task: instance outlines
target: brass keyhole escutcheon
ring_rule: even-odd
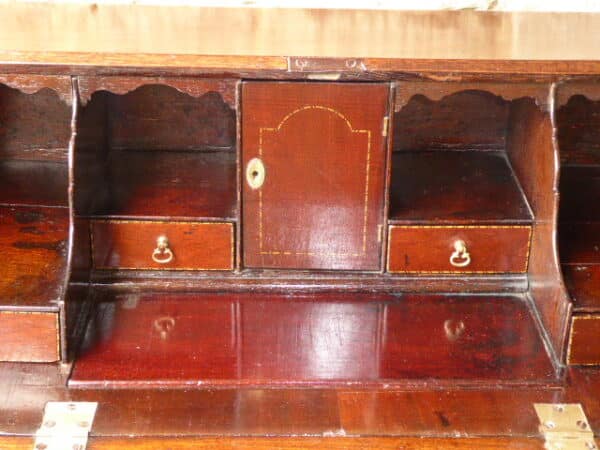
[[[259,158],[252,158],[248,163],[246,169],[246,179],[248,184],[250,188],[255,189],[259,189],[263,185],[265,178],[265,168],[261,159]]]
[[[152,253],[152,257],[153,261],[159,264],[166,264],[172,261],[174,257],[173,251],[169,248],[169,242],[167,236],[158,236],[156,243],[156,247]]]
[[[454,251],[450,257],[450,264],[455,267],[461,268],[466,267],[471,263],[471,258],[465,243],[463,240],[458,240],[454,242]]]

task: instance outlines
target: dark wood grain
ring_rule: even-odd
[[[560,236],[560,248],[561,262],[564,264],[600,264],[600,222],[592,222],[588,223],[562,223],[559,228]],[[589,209],[592,209],[591,204]]]
[[[71,108],[61,100],[56,92],[50,88],[59,87],[49,82],[49,88],[43,88],[37,82],[33,88],[35,93],[24,94],[18,90],[0,84],[0,158],[14,158],[32,160],[50,160],[67,162],[67,149],[71,133],[70,123],[71,115]]]
[[[531,223],[533,217],[526,200],[503,152],[496,151],[420,151],[418,152],[395,152],[392,157],[392,165],[389,220],[395,223],[459,224],[464,223]]]
[[[531,236],[531,227],[522,225],[491,226],[472,225],[472,226],[391,226],[389,235],[388,260],[387,268],[389,272],[426,274],[437,273],[462,274],[469,273],[523,273],[527,271]],[[458,240],[464,241],[470,257],[470,263],[465,267],[454,267],[449,260],[455,250],[454,243]],[[467,261],[460,256],[456,262],[461,263]]]
[[[397,85],[397,98],[415,94],[406,104],[404,99],[396,106],[397,112],[393,115],[394,127],[393,151],[411,151],[454,148],[463,149],[479,148],[500,150],[505,147],[506,127],[508,112],[508,102],[488,92],[476,91],[459,92],[440,99],[431,99],[413,92],[413,83],[407,84],[408,92],[404,92],[404,82]]]
[[[566,334],[571,306],[562,278],[559,261],[557,235],[559,154],[555,140],[552,114],[540,109],[532,99],[518,99],[511,103],[507,136],[507,151],[511,164],[535,216],[528,271],[530,283],[530,293],[539,312],[542,323],[550,339],[552,347],[558,359],[563,360],[566,348]]]
[[[9,205],[52,206],[68,207],[67,189],[68,183],[68,168],[66,162],[14,160],[6,160],[0,159],[0,204]]]
[[[600,98],[594,90],[593,84],[580,86],[576,85],[559,88],[557,95],[558,109],[556,114],[557,122],[557,136],[560,148],[561,161],[565,164],[591,164],[600,165]],[[566,95],[571,95],[567,100]],[[592,97],[587,99],[586,95]],[[564,102],[562,106],[560,101]]]
[[[63,293],[67,267],[67,246],[69,219],[68,209],[61,208],[0,207],[0,247],[4,262],[0,267],[0,305],[22,307],[43,307],[55,309]]]
[[[383,199],[386,157],[383,121],[387,111],[389,86],[384,84],[331,84],[265,83],[244,83],[242,91],[243,113],[243,171],[251,158],[260,157],[266,169],[265,183],[258,189],[252,189],[244,182],[243,192],[244,246],[244,266],[249,267],[305,269],[349,269],[380,270],[380,229],[383,219]]]
[[[569,350],[567,359],[567,363],[573,365],[600,365],[600,347],[597,340],[600,336],[600,314],[593,315],[587,314],[578,314],[573,316],[572,321],[569,340]]]
[[[196,98],[200,97],[209,92],[217,92],[227,104],[233,109],[235,109],[235,104],[236,86],[239,80],[233,79],[205,78],[162,77],[142,76],[133,77],[99,76],[92,77],[79,77],[79,96],[84,107],[96,91],[106,91],[116,94],[122,95],[133,91],[145,85],[166,85],[176,89],[181,92]]]
[[[0,311],[0,328],[2,332],[2,339],[0,343],[0,361],[37,362],[53,362],[60,359],[60,352],[58,314],[49,312],[13,311]]]
[[[560,222],[570,222],[593,221],[600,222],[600,208],[595,205],[600,205],[600,166],[584,164],[585,165],[567,166],[561,167],[560,184],[560,193],[561,197],[560,206]]]
[[[90,225],[93,269],[132,269],[177,270],[232,270],[234,266],[234,227],[233,223],[217,222],[178,222],[93,220]],[[157,246],[157,239],[164,235],[168,240],[168,247],[172,254],[172,260],[167,263],[159,263],[153,260],[152,256]],[[169,257],[159,254],[158,259],[163,260]]]
[[[577,264],[562,265],[565,282],[574,305],[574,310],[579,312],[592,311],[600,311],[600,264],[583,265]]]
[[[87,209],[81,197],[79,204],[80,214],[126,218],[158,217],[163,218],[180,219],[231,219],[237,217],[236,180],[235,154],[223,152],[180,152],[131,150],[111,152],[107,162],[106,177],[102,181],[102,190],[104,194],[92,196]],[[81,167],[78,185],[86,182],[87,174],[96,169],[89,167]],[[96,164],[93,160],[86,158],[79,158],[79,165]],[[88,189],[94,185],[88,185],[82,189]]]
[[[283,294],[228,294],[180,295],[131,293],[105,297],[91,321],[85,348],[76,361],[70,384],[79,387],[108,386],[119,387],[152,385],[157,386],[287,385],[354,384],[361,386],[399,384],[422,379],[495,380],[499,382],[525,382],[552,381],[556,375],[524,299],[519,296],[467,296],[344,294],[287,295]]]

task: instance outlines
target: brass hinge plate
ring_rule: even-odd
[[[97,402],[48,402],[45,407],[42,423],[35,436],[34,450],[85,450],[89,433],[92,427],[93,422],[97,407]]]
[[[549,450],[596,450],[597,448],[594,439],[594,435],[583,410],[580,404],[549,404],[535,403],[534,407],[540,422],[540,432],[544,435],[545,441],[545,448]]]
[[[389,116],[385,116],[383,119],[382,131],[382,135],[383,137],[387,137],[388,136],[389,128]]]

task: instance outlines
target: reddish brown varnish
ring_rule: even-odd
[[[135,221],[95,220],[91,222],[91,239],[93,267],[97,269],[145,269],[178,270],[232,270],[234,265],[234,227],[231,223]],[[157,246],[157,239],[163,235],[168,241],[168,248],[172,256],[171,261],[163,263],[155,261],[152,256]],[[169,259],[169,255],[159,251],[154,257],[160,261]]]
[[[555,376],[554,368],[544,349],[525,301],[521,296],[474,296],[339,294],[304,295],[264,294],[149,295],[132,293],[105,297],[91,320],[84,347],[80,354],[70,381],[70,386],[133,386],[151,383],[168,386],[193,385],[197,383],[216,385],[254,385],[334,383],[357,383],[361,385],[377,385],[429,378],[441,379],[494,380],[506,382],[552,380]]]
[[[527,271],[531,233],[531,227],[522,225],[440,226],[395,226],[390,227],[388,259],[388,271],[392,272],[421,274],[436,273],[522,273]],[[463,241],[469,254],[469,259],[459,254],[454,258],[455,264],[468,264],[463,267],[457,267],[450,262],[455,249],[456,241]]]
[[[265,182],[257,190],[243,183],[243,251],[245,267],[262,268],[380,270],[382,244],[380,230],[383,220],[386,151],[384,133],[384,118],[387,114],[389,86],[385,84],[319,83],[314,84],[249,82],[243,85],[242,148],[243,171],[252,158],[261,158],[265,168]]]
[[[2,332],[2,341],[0,347],[0,361],[33,362],[54,362],[60,359],[59,325],[57,312],[35,312],[23,311],[0,311],[0,328]]]

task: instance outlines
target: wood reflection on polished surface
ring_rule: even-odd
[[[86,341],[74,368],[70,386],[135,386],[151,382],[155,385],[259,385],[348,384],[375,385],[422,379],[482,380],[508,382],[547,382],[555,379],[555,373],[525,301],[519,296],[474,296],[355,294],[286,295],[270,294],[207,294],[203,295],[143,294],[114,294],[103,298],[90,324]]]

